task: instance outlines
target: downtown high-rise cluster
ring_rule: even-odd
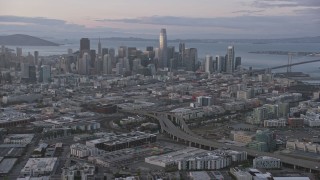
[[[159,47],[147,46],[145,50],[140,50],[135,47],[120,46],[117,50],[117,55],[114,48],[103,48],[99,37],[98,48],[98,53],[94,50],[90,49],[90,41],[87,37],[80,40],[80,50],[78,54],[69,57],[69,64],[67,64],[68,68],[63,68],[83,75],[104,74],[108,74],[127,75],[134,74],[153,75],[157,72],[162,71],[174,71],[178,69],[188,71],[203,71],[209,73],[217,72],[220,73],[233,73],[237,67],[241,64],[241,58],[239,57],[235,58],[234,46],[228,47],[226,56],[216,56],[215,60],[209,54],[202,64],[198,58],[198,50],[195,48],[186,48],[185,43],[181,42],[179,44],[179,48],[176,52],[175,46],[168,46],[167,33],[166,29],[161,29],[159,39]]]

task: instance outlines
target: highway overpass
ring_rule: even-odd
[[[231,150],[242,151],[247,151],[248,155],[253,157],[262,156],[268,156],[280,159],[282,163],[286,164],[291,165],[295,168],[304,168],[312,172],[319,172],[320,162],[313,161],[304,159],[300,159],[284,155],[266,152],[262,152],[251,149],[245,147],[241,147],[207,140],[193,133],[182,119],[177,117],[170,113],[157,112],[135,111],[128,111],[120,110],[120,111],[128,113],[143,115],[158,120],[160,125],[162,133],[166,133],[173,139],[180,142],[184,142],[190,146],[208,150],[211,150],[219,148],[230,148]],[[177,125],[178,123],[178,127],[172,122],[173,120]]]

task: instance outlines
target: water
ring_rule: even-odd
[[[224,56],[226,53],[228,45],[234,45],[235,49],[236,56],[242,56],[242,65],[245,67],[264,68],[287,64],[289,58],[285,55],[278,55],[258,54],[248,53],[254,51],[275,51],[306,52],[320,52],[320,43],[275,43],[263,44],[241,43],[227,43],[223,42],[215,43],[202,43],[186,42],[186,48],[198,48],[198,56],[200,59],[204,59],[205,55],[209,54],[213,56],[220,55]],[[66,54],[69,48],[73,49],[73,51],[77,51],[79,48],[79,42],[71,42],[71,43],[55,47],[43,46],[21,46],[23,50],[23,54],[26,55],[28,52],[39,51],[40,56]],[[135,41],[105,40],[101,40],[102,47],[111,48],[117,49],[119,46],[136,47],[144,51],[147,46],[159,47],[158,41],[153,40],[147,41]],[[292,71],[300,71],[311,74],[314,77],[320,77],[320,62],[315,63],[311,63],[292,67]],[[293,62],[299,62],[309,60],[320,59],[320,57],[304,57],[293,57]],[[97,50],[98,46],[98,40],[91,40],[91,48]],[[175,46],[176,52],[178,49],[178,43],[169,42],[167,46]],[[7,46],[10,48],[15,49],[15,46]],[[284,71],[287,69],[279,69],[278,71]]]

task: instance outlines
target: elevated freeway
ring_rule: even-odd
[[[165,113],[140,111],[125,111],[121,110],[124,112],[143,115],[158,120],[160,125],[162,133],[166,133],[173,139],[177,141],[183,142],[190,146],[199,148],[204,149],[211,150],[219,148],[227,148],[232,150],[241,151],[247,151],[248,155],[253,157],[262,156],[268,156],[280,159],[282,163],[286,164],[291,165],[295,168],[299,167],[307,169],[311,172],[319,172],[320,162],[313,161],[304,159],[299,159],[292,157],[279,154],[272,153],[266,152],[262,152],[251,149],[245,147],[241,147],[228,144],[221,143],[213,141],[210,141],[199,136],[194,134],[188,127],[184,121],[180,118],[176,117],[169,113]],[[179,125],[177,127],[172,121]]]

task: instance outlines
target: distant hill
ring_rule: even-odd
[[[233,43],[249,43],[258,44],[277,43],[320,43],[320,36],[315,36],[317,37],[307,37],[289,38],[269,39],[168,39],[169,42],[183,42],[202,43],[216,43],[220,42]],[[130,37],[111,37],[109,38],[102,38],[100,39],[106,40],[125,41],[158,41],[158,39],[149,39]],[[91,38],[94,40],[98,40],[98,38]]]
[[[32,36],[20,34],[14,34],[16,35],[0,36],[0,45],[4,45],[21,46],[59,46],[59,44],[55,43],[45,40]]]

